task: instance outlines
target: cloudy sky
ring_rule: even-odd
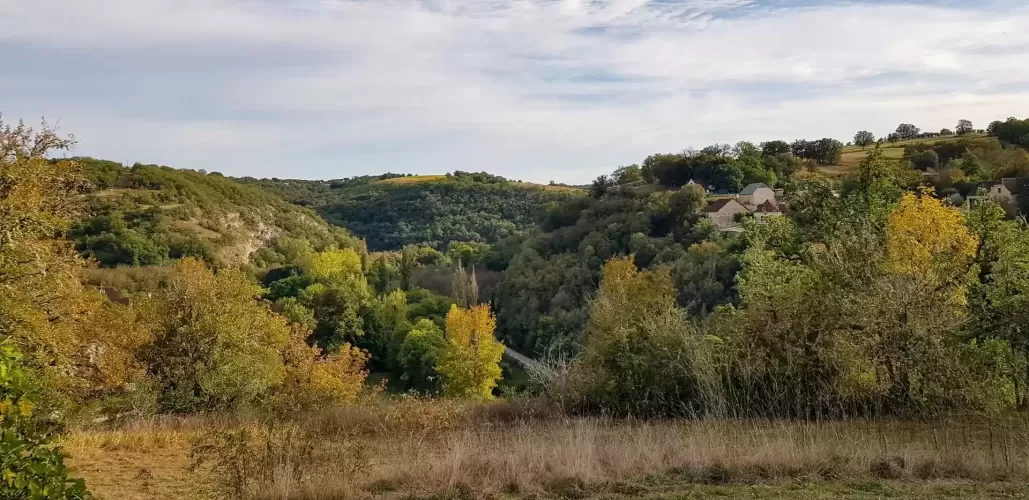
[[[264,177],[331,178],[384,172],[439,173],[455,170],[484,170],[523,180],[583,183],[622,164],[639,163],[648,153],[676,151],[712,143],[831,136],[847,141],[861,128],[883,135],[904,120],[934,131],[968,117],[980,126],[1012,115],[1029,116],[1029,7],[1025,0],[849,1],[819,0],[0,0],[0,108],[5,120],[46,118],[79,139],[75,154]]]

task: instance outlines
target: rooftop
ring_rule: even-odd
[[[749,195],[755,193],[759,189],[763,188],[767,189],[771,189],[766,185],[762,183],[751,183],[744,188],[740,193],[742,195]]]
[[[715,213],[720,211],[721,209],[730,204],[734,204],[738,205],[742,208],[738,201],[732,198],[726,198],[717,200],[709,204],[701,210],[704,213]]]

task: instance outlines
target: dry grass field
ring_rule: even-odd
[[[797,498],[1025,498],[1029,475],[1029,423],[1022,419],[977,423],[705,421],[637,422],[574,418],[504,406],[470,408],[449,404],[410,400],[386,406],[348,408],[274,422],[254,417],[202,417],[134,422],[114,428],[78,430],[64,439],[72,467],[101,499],[228,498],[273,499],[426,498]]]
[[[417,175],[419,176],[397,177],[385,179],[378,181],[378,183],[387,184],[414,184],[428,182],[438,181],[446,179],[446,175]]]
[[[833,177],[846,177],[852,175],[857,169],[861,161],[873,150],[874,146],[863,148],[856,146],[848,146],[843,148],[839,165],[827,166],[818,166],[818,172]],[[946,137],[908,140],[893,143],[884,142],[881,147],[885,157],[889,159],[898,160],[903,157],[905,146],[918,143],[929,144],[956,140],[959,136],[950,136]],[[972,138],[985,136],[974,135],[962,137]]]

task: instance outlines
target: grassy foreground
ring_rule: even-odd
[[[971,423],[706,421],[694,422],[631,422],[561,417],[501,406],[471,409],[410,399],[390,406],[348,408],[274,422],[251,416],[195,417],[134,422],[107,429],[77,430],[63,444],[71,456],[70,464],[101,499],[213,498],[295,499],[406,498],[614,498],[1026,498],[1029,475],[1028,425],[1022,420]]]

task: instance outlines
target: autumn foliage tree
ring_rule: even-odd
[[[42,412],[66,416],[86,403],[124,392],[125,388],[144,374],[143,368],[135,359],[136,349],[148,340],[127,307],[108,301],[104,295],[81,284],[80,272],[87,263],[79,259],[69,243],[54,237],[67,229],[69,220],[78,213],[77,201],[86,184],[78,165],[69,161],[49,161],[47,154],[71,147],[73,140],[61,137],[44,123],[38,132],[22,124],[13,127],[0,121],[0,338],[9,341],[25,355],[23,361],[40,385]]]
[[[505,348],[494,336],[495,320],[487,305],[478,305],[464,310],[453,304],[446,318],[446,343],[440,355],[435,368],[442,378],[444,395],[485,400],[493,399],[492,392],[501,377],[500,361]]]
[[[309,331],[277,314],[257,299],[261,293],[260,287],[240,271],[229,269],[213,272],[201,260],[183,259],[176,264],[174,271],[160,291],[137,305],[155,339],[144,355],[149,371],[159,384],[161,409],[179,412],[213,408],[236,408],[277,390],[300,391],[310,389],[324,397],[347,401],[353,399],[364,379],[365,354],[344,343],[333,356],[322,358],[320,349],[307,346]]]
[[[575,370],[581,385],[582,399],[576,403],[581,407],[627,415],[670,414],[681,416],[702,416],[711,412],[711,392],[715,377],[711,369],[711,346],[676,302],[675,289],[667,268],[639,272],[632,257],[610,259],[603,267],[601,283],[588,320],[586,342]]]
[[[130,376],[121,364],[121,352],[97,331],[98,317],[104,313],[105,303],[96,292],[91,294],[79,284],[77,270],[80,263],[69,245],[56,239],[75,212],[74,200],[85,183],[72,162],[49,162],[46,154],[70,147],[72,140],[61,137],[44,123],[38,133],[20,123],[13,127],[0,122],[0,343],[0,454],[0,466],[3,470],[0,493],[3,498],[33,499],[56,498],[82,499],[88,495],[82,482],[69,480],[60,450],[33,428],[36,415],[62,415],[87,396],[115,389]],[[120,326],[132,332],[131,322]]]

